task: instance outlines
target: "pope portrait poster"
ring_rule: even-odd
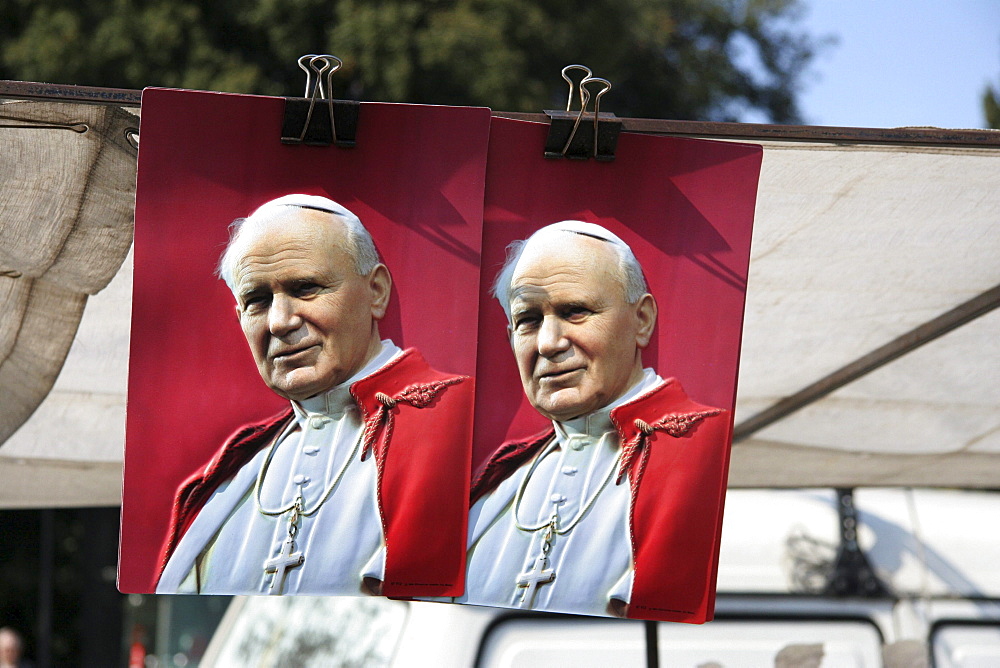
[[[281,144],[283,99],[148,88],[143,99],[136,214],[135,262],[119,588],[125,592],[382,594],[390,596],[453,596],[463,592],[476,344],[483,185],[490,114],[487,109],[363,103],[360,110],[356,149]]]
[[[492,117],[487,109],[362,103],[356,149],[281,145],[282,99],[153,89],[144,92],[136,215],[135,270],[119,588],[126,592],[377,595],[545,611],[697,623],[712,619],[753,217],[762,152],[759,146],[622,133],[613,162],[544,159],[547,125]]]
[[[458,601],[515,608],[698,623],[712,618],[752,225],[762,150],[759,146],[622,133],[614,162],[545,160],[540,153],[548,129],[542,124],[495,118],[491,128],[485,208],[473,483],[466,590]]]

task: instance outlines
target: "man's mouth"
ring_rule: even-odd
[[[272,355],[272,360],[287,360],[312,349],[316,345],[310,345],[308,346],[301,346],[289,349],[282,350]]]
[[[559,381],[578,371],[582,371],[584,367],[574,367],[576,368],[553,370],[538,375],[538,381]]]

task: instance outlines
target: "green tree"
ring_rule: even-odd
[[[992,86],[988,86],[983,95],[983,108],[987,127],[993,129],[1000,129],[1000,96],[997,91]]]
[[[4,27],[0,29],[0,76],[5,78],[132,88],[154,85],[282,95],[299,95],[305,81],[294,60],[303,53],[334,53],[346,62],[335,78],[335,95],[357,99],[488,106],[502,111],[534,111],[564,105],[566,87],[558,75],[563,66],[580,61],[614,83],[604,108],[628,116],[735,121],[753,111],[779,123],[800,121],[794,98],[817,43],[795,27],[801,9],[800,0],[593,0],[577,3],[555,0],[224,0],[213,2],[178,0],[8,0]]]

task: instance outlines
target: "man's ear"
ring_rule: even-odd
[[[658,310],[654,297],[650,294],[646,292],[634,306],[638,325],[636,333],[636,339],[637,345],[641,350],[648,346],[655,328]]]
[[[372,311],[372,315],[375,320],[380,320],[384,317],[388,307],[390,298],[392,283],[392,278],[387,268],[384,264],[378,263],[369,275],[368,280],[372,298],[371,305]]]

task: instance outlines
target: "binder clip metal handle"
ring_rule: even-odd
[[[597,160],[602,158],[598,155],[600,147],[599,137],[600,133],[599,119],[601,118],[600,113],[600,105],[601,99],[612,87],[611,83],[606,79],[598,77],[589,77],[581,82],[581,86],[585,91],[587,85],[591,83],[596,83],[603,84],[603,88],[596,94],[595,99],[593,126],[593,155]],[[609,159],[613,159],[614,155],[613,147],[612,146],[611,154]],[[589,101],[590,95],[588,90],[587,98]],[[617,132],[615,132],[615,143],[617,139]]]
[[[354,147],[360,106],[359,102],[334,100],[332,96],[332,75],[343,66],[343,61],[335,56],[324,54],[305,54],[297,60],[298,67],[306,73],[306,85],[304,98],[286,98],[281,139],[284,144],[304,144],[316,146],[328,146],[332,143],[340,147]]]
[[[589,93],[584,84],[585,82],[593,77],[593,73],[588,67],[577,64],[572,64],[563,68],[561,72],[561,77],[569,84],[569,92],[567,96],[566,112],[571,111],[574,90],[579,90],[581,110],[584,111],[589,101]],[[578,87],[569,75],[570,70],[580,70],[584,72],[583,76]]]
[[[567,97],[566,112],[570,112],[572,107],[574,87],[578,89],[580,100],[580,110],[574,122],[568,138],[560,152],[561,157],[566,157],[567,153],[578,130],[583,117],[589,104],[590,98],[590,93],[585,84],[592,79],[593,75],[591,70],[585,66],[575,64],[564,67],[561,73],[562,77],[569,85],[569,92]],[[577,86],[569,75],[569,71],[574,69],[582,70],[585,74]]]
[[[602,116],[600,112],[600,99],[613,87],[607,79],[594,76],[591,70],[585,66],[573,64],[562,69],[562,77],[569,85],[569,92],[565,111],[544,110],[550,119],[550,127],[544,154],[546,158],[557,158],[586,159],[593,157],[600,161],[613,161],[621,122],[614,114],[606,113]],[[584,118],[592,119],[593,133],[578,132]],[[568,73],[573,70],[581,70],[585,74],[576,85]],[[580,110],[574,114],[571,110],[575,93],[579,94]],[[595,83],[603,87],[594,97],[587,86]],[[594,113],[588,113],[587,109],[593,96],[595,102]]]

